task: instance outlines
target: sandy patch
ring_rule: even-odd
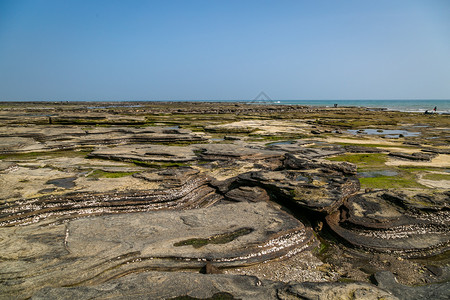
[[[388,147],[377,147],[378,149],[382,149],[391,152],[395,152],[410,153],[420,152],[420,149],[418,148],[406,148]]]
[[[439,188],[448,189],[450,186],[450,181],[448,180],[432,181],[434,180],[419,179],[418,182],[419,183],[425,186],[433,188]]]
[[[161,183],[153,182],[149,182],[142,179],[132,177],[131,175],[118,178],[100,178],[96,180],[86,177],[81,177],[76,180],[76,192],[102,192],[117,191],[140,190],[148,190],[160,188],[159,187]]]
[[[235,128],[237,129],[242,128],[249,128],[260,129],[254,132],[256,134],[263,134],[286,133],[306,133],[308,128],[309,130],[312,126],[300,120],[296,121],[263,120],[244,120],[246,121],[241,121],[218,125],[212,126],[218,128],[228,128],[226,129]]]
[[[440,172],[425,172],[418,174],[418,183],[419,183],[428,187],[435,188],[439,188],[448,189],[450,186],[450,180],[434,180],[424,179],[423,177],[428,174],[442,174],[447,175],[450,173]]]

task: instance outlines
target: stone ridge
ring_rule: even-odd
[[[116,213],[125,213],[166,209],[184,209],[209,206],[222,199],[221,195],[208,185],[209,178],[189,168],[181,168],[171,175],[166,173],[160,180],[166,180],[166,188],[162,190],[98,193],[87,193],[81,192],[58,196],[54,195],[6,203],[0,206],[0,226],[8,226],[21,225],[39,222],[41,220],[77,218],[75,217]],[[167,185],[171,180],[172,186]]]
[[[99,284],[132,273],[138,273],[151,270],[200,270],[208,260],[218,267],[245,266],[284,256],[292,255],[307,248],[315,240],[312,231],[295,218],[274,208],[266,202],[252,203],[241,202],[232,204],[224,204],[202,209],[132,213],[75,219],[59,225],[43,226],[37,223],[26,226],[4,227],[0,231],[2,243],[8,245],[2,252],[0,287],[5,297],[30,296],[39,289],[46,286],[66,286]],[[179,247],[174,245],[189,238],[206,238],[235,231],[243,227],[253,229],[246,234],[220,244],[210,244],[197,248],[190,245]],[[22,256],[23,247],[27,248],[26,255]],[[23,264],[27,265],[26,269],[16,268]],[[14,268],[8,262],[15,259]],[[4,273],[7,268],[10,272]],[[21,280],[26,277],[26,281]]]

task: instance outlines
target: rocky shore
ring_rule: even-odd
[[[166,299],[448,299],[450,295],[450,116],[380,111],[349,107],[335,108],[229,103],[116,102],[112,103],[66,102],[4,103],[0,104],[0,282],[0,299],[83,299],[87,298]]]

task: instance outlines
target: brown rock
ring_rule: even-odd
[[[216,267],[209,261],[208,261],[205,265],[200,271],[200,273],[205,274],[221,274],[223,273],[220,269]]]

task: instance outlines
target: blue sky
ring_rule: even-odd
[[[249,1],[220,0],[162,1],[82,1],[0,0],[0,100],[136,100],[253,99],[261,90],[276,99],[450,99],[450,1],[444,0],[311,1]]]

